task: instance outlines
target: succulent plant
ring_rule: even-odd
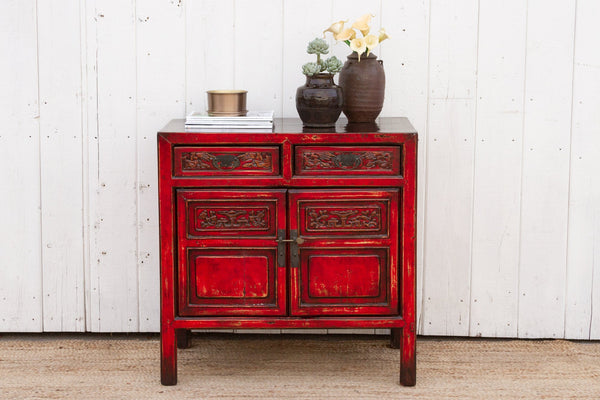
[[[324,61],[324,63],[326,66],[326,70],[330,73],[335,74],[339,72],[342,68],[343,64],[341,60],[339,60],[336,56],[332,56]]]
[[[307,63],[302,66],[302,70],[304,75],[311,76],[321,72],[321,67],[318,63],[314,62],[311,62]]]
[[[333,56],[325,60],[321,60],[321,54],[329,54],[329,46],[325,40],[318,38],[316,38],[309,42],[307,48],[307,54],[317,54],[317,61],[307,63],[302,66],[302,71],[304,75],[311,76],[323,72],[328,72],[332,74],[335,74],[341,70],[343,64],[337,57]]]
[[[316,55],[324,54],[328,54],[329,52],[329,46],[325,40],[319,38],[315,38],[315,39],[308,43],[307,52],[309,54],[318,54]]]

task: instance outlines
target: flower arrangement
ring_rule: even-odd
[[[371,14],[365,14],[354,22],[350,28],[343,29],[346,22],[342,20],[334,23],[327,29],[323,31],[323,37],[325,37],[326,32],[331,32],[336,41],[342,41],[347,44],[350,48],[358,54],[358,61],[360,62],[361,55],[366,52],[367,56],[381,42],[389,37],[383,27],[379,30],[378,35],[370,34],[370,25],[371,18],[375,16]],[[357,32],[361,33],[363,37],[357,37]]]
[[[307,76],[312,76],[319,73],[326,72],[334,75],[342,69],[342,62],[337,57],[333,56],[322,61],[321,56],[329,53],[329,46],[325,40],[317,38],[308,43],[307,52],[309,54],[316,54],[317,58],[317,62],[310,62],[303,65],[302,70],[303,74]]]

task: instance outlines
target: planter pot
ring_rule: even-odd
[[[363,53],[359,63],[357,53],[353,52],[348,57],[340,73],[339,80],[339,84],[342,88],[344,95],[344,100],[343,111],[350,123],[373,123],[380,113],[383,106],[385,87],[385,74],[382,61],[378,59],[372,52],[368,57]]]
[[[342,89],[334,83],[332,74],[322,73],[311,76],[307,76],[305,85],[298,87],[296,94],[296,108],[304,126],[318,128],[334,126],[341,113],[343,104]]]

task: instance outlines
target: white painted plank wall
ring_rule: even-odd
[[[43,331],[85,331],[84,271],[83,246],[83,201],[82,92],[81,37],[80,2],[75,0],[60,3],[38,2],[38,51],[40,118],[40,151],[42,234],[41,238],[43,290]]]
[[[600,14],[600,2],[592,0],[579,0],[577,4],[573,74],[573,84],[570,171],[569,219],[568,236],[565,321],[565,336],[578,339],[600,339],[600,181],[600,108],[600,53],[598,49],[598,39],[600,35],[600,26],[596,17]]]
[[[449,2],[442,0],[432,0],[430,13],[429,78],[429,103],[427,137],[425,204],[426,210],[425,219],[423,292],[422,296],[422,333],[432,335],[469,335],[469,305],[470,287],[474,144],[475,133],[478,7],[478,2],[474,0],[464,0]]]
[[[526,3],[519,0],[500,2],[480,2],[479,18],[477,104],[473,193],[473,210],[470,318],[469,334],[473,336],[514,337],[517,332],[519,244],[523,115],[523,99],[525,56]]]
[[[0,330],[12,332],[34,332],[42,330],[42,285],[40,187],[40,134],[38,94],[37,19],[36,0],[14,0],[0,2],[0,50],[4,56],[0,65],[0,193]]]
[[[529,0],[528,4],[525,70],[521,210],[518,322],[518,335],[525,338],[548,337],[564,337],[565,292],[567,267],[566,262],[568,215],[569,157],[573,72],[573,51],[576,2],[556,0]]]
[[[276,0],[95,0],[65,2],[60,9],[50,2],[2,1],[0,23],[3,53],[12,55],[0,64],[0,123],[0,173],[3,184],[0,200],[0,331],[157,331],[159,318],[155,132],[169,120],[206,107],[205,90],[217,88],[248,88],[251,109],[274,109],[277,116],[295,117],[295,90],[305,82],[299,67],[312,58],[305,53],[306,44],[335,21],[374,12],[373,28],[385,27],[393,37],[376,50],[388,73],[383,116],[407,115],[419,131],[418,252],[419,333],[423,334],[504,337],[559,337],[600,340],[600,182],[596,172],[600,169],[600,60],[597,50],[599,7],[595,0],[506,2],[419,0],[338,0],[283,2]],[[332,54],[344,60],[349,50],[328,37]]]

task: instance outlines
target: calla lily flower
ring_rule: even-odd
[[[334,37],[342,32],[343,30],[344,24],[349,21],[346,21],[341,20],[339,21],[334,23],[327,29],[323,31],[323,37],[325,37],[325,33],[327,32],[331,32],[334,36]]]
[[[352,28],[358,29],[362,33],[364,37],[365,36],[369,33],[370,29],[369,22],[370,24],[371,18],[375,15],[369,14],[365,14],[354,22],[352,26]]]
[[[384,27],[379,30],[379,36],[378,41],[381,42],[384,40],[389,38],[389,37],[385,31]]]
[[[338,34],[334,36],[334,37],[336,41],[342,41],[351,40],[355,38],[356,37],[356,33],[353,29],[349,28],[342,31]]]
[[[367,49],[367,57],[373,49],[378,45],[379,41],[378,37],[372,34],[368,34],[364,39]]]
[[[364,38],[354,38],[350,43],[350,48],[358,54],[358,60],[360,63],[360,57],[366,50],[366,43]]]

